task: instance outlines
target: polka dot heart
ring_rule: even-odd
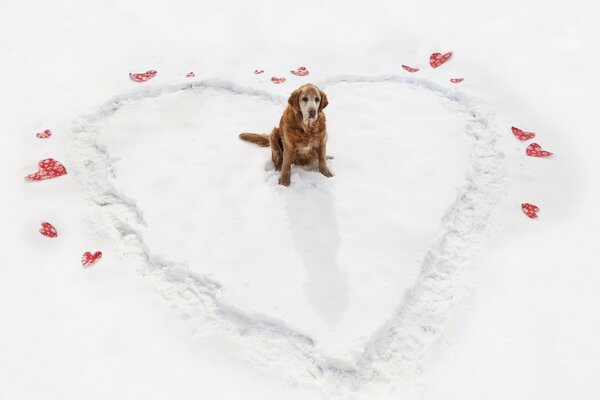
[[[44,139],[48,138],[52,136],[52,132],[49,130],[47,129],[42,132],[37,133],[36,136],[37,138]]]
[[[281,78],[275,77],[271,77],[271,81],[276,84],[280,84],[285,82],[287,80],[283,77],[279,77]]]
[[[452,83],[456,83],[454,84],[460,83],[464,81],[464,78],[454,78],[450,79],[451,84]]]
[[[186,77],[191,78],[195,77],[195,73],[192,71],[190,72],[187,74],[186,73]]]
[[[419,68],[414,68],[406,65],[402,65],[402,68],[409,72],[413,73],[419,71]]]
[[[48,222],[45,222],[41,223],[42,228],[40,228],[39,232],[43,235],[51,238],[55,238],[58,236],[57,231],[53,225]]]
[[[511,129],[515,137],[522,141],[528,140],[533,138],[534,136],[535,138],[535,133],[531,132],[526,132],[520,129],[513,126]]]
[[[530,203],[522,203],[521,207],[523,211],[529,218],[533,219],[538,217],[537,213],[540,211],[539,207]]]
[[[255,69],[254,74],[262,74],[266,71],[262,70],[256,70]]]
[[[439,53],[435,53],[431,54],[429,62],[431,66],[431,67],[436,68],[440,66],[446,62],[452,55],[454,53],[450,52],[443,54]]]
[[[82,257],[81,262],[84,267],[89,267],[96,263],[100,260],[102,256],[102,252],[98,251],[92,254],[90,251],[84,253]]]
[[[532,157],[548,157],[553,155],[554,154],[550,152],[542,149],[540,145],[536,143],[531,143],[526,149],[526,155]]]
[[[38,181],[55,178],[63,175],[67,174],[67,170],[60,162],[50,158],[42,160],[38,164],[39,168],[38,172],[25,176],[25,180],[30,181]]]
[[[144,82],[156,76],[157,72],[157,71],[153,70],[149,70],[144,73],[129,73],[129,77],[133,80],[137,82]]]
[[[293,75],[300,76],[305,76],[309,75],[309,71],[305,68],[307,67],[299,67],[298,69],[290,71]]]

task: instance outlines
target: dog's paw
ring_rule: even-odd
[[[333,177],[333,175],[330,171],[329,169],[320,169],[320,173],[325,176],[329,178],[332,177]]]
[[[288,176],[281,176],[279,179],[279,184],[285,186],[289,186],[290,184],[290,177]]]

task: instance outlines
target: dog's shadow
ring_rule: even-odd
[[[348,281],[346,273],[341,271],[337,263],[337,254],[340,243],[336,214],[332,202],[331,186],[323,184],[322,177],[318,172],[298,171],[303,181],[301,185],[294,181],[287,190],[283,190],[295,247],[307,271],[307,279],[303,287],[310,305],[323,320],[329,323],[340,322],[348,305]]]

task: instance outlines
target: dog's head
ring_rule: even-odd
[[[302,117],[303,124],[310,126],[316,122],[319,117],[320,112],[328,105],[327,97],[323,91],[311,84],[305,84],[294,91],[291,95],[288,100],[289,105],[292,106],[296,113],[300,114]]]

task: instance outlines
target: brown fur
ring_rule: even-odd
[[[325,115],[322,110],[328,105],[327,95],[312,84],[306,84],[295,90],[288,99],[288,105],[281,118],[279,126],[273,129],[270,135],[249,133],[243,133],[238,136],[243,140],[248,141],[264,147],[271,146],[272,160],[277,170],[282,172],[278,182],[282,185],[289,186],[292,164],[301,165],[313,165],[318,166],[320,172],[327,177],[332,176],[327,164],[326,147],[327,136]],[[304,122],[300,102],[303,96],[319,96],[320,100],[318,108],[316,121]]]

